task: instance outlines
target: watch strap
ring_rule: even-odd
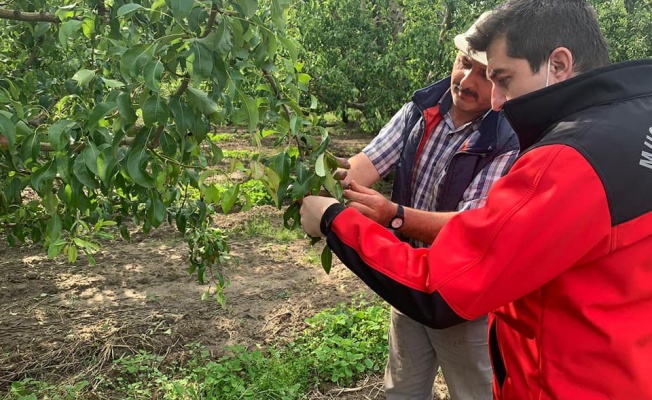
[[[388,226],[390,228],[394,228],[393,223],[396,219],[400,219],[401,221],[401,226],[404,219],[404,208],[401,204],[397,204],[397,209],[396,213],[390,220]]]

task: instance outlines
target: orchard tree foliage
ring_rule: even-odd
[[[602,29],[609,43],[611,59],[615,62],[652,57],[652,0],[621,0],[617,1],[593,0],[592,3],[598,14]]]
[[[246,194],[239,190],[245,180],[233,180],[231,172],[239,169],[247,179],[258,179],[264,184],[279,208],[290,203],[284,215],[289,228],[298,224],[298,205],[289,202],[325,185],[336,197],[342,193],[329,172],[335,161],[326,151],[328,136],[313,113],[317,100],[306,93],[309,80],[298,57],[298,44],[285,33],[289,0],[87,0],[75,3],[38,0],[17,0],[0,9],[1,58],[0,71],[0,224],[10,244],[26,241],[43,244],[51,258],[63,254],[71,263],[84,253],[92,263],[101,238],[109,238],[117,228],[126,239],[133,223],[146,232],[165,223],[173,223],[189,242],[191,269],[203,283],[206,275],[223,285],[220,266],[229,256],[224,234],[210,223],[214,211],[230,212],[237,199],[247,205]],[[222,150],[208,138],[212,127],[227,124],[249,130],[253,142],[273,137],[277,152],[271,156],[257,156],[248,163],[236,162],[221,168]],[[228,182],[228,190],[217,190],[216,179]]]
[[[297,0],[296,17],[292,19],[306,53],[306,71],[313,77],[311,84],[324,111],[335,111],[345,116],[348,109],[359,109],[365,116],[362,127],[373,132],[391,117],[410,97],[413,91],[449,75],[456,52],[453,42],[454,36],[467,30],[482,12],[492,9],[503,1],[489,0]],[[652,56],[652,2],[648,0],[593,0],[604,33],[610,44],[612,59],[618,61]]]
[[[367,130],[375,130],[406,102],[413,91],[450,74],[455,54],[453,37],[467,29],[483,11],[494,6],[499,1],[421,0],[299,0],[296,9],[296,17],[291,20],[298,31],[298,36],[305,49],[306,69],[313,78],[311,82],[313,91],[326,111],[337,111],[345,116],[348,108],[361,110],[365,117],[363,127]]]

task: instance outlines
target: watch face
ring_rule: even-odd
[[[403,223],[403,219],[399,218],[394,218],[391,222],[391,226],[393,229],[397,229],[401,227]]]

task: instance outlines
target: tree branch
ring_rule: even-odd
[[[355,102],[353,103],[346,103],[346,106],[350,108],[351,108],[364,112],[365,110],[366,103]]]
[[[276,81],[269,71],[265,70],[263,70],[263,74],[266,79],[270,84],[272,87],[278,99],[282,99],[282,96],[278,88]],[[285,104],[282,105],[282,106],[289,120],[291,116],[291,111],[289,107]]]
[[[50,152],[55,151],[49,143],[40,143],[40,152]],[[8,150],[8,143],[7,138],[0,134],[0,150]],[[127,137],[120,142],[120,146],[129,146],[133,144],[136,138],[131,137]],[[72,149],[73,152],[78,153],[82,151],[86,146],[84,143],[82,143]]]
[[[263,69],[263,74],[267,81],[269,82],[273,89],[277,98],[281,100],[283,97],[274,78],[269,71]],[[287,116],[289,122],[290,121],[292,113],[289,107],[285,103],[282,106]],[[297,147],[301,156],[303,156],[303,152],[299,138],[295,136],[295,139],[297,143]]]
[[[211,9],[211,12],[208,19],[206,24],[206,28],[202,34],[201,33],[200,38],[204,38],[210,34],[214,27],[214,26],[218,12],[218,8],[214,5]]]
[[[6,19],[22,21],[35,22],[48,22],[57,23],[57,24],[61,22],[59,18],[52,14],[48,14],[44,12],[24,12],[17,10],[11,10],[0,8],[0,19]]]
[[[186,74],[183,79],[182,83],[181,84],[174,93],[171,97],[181,96],[187,89],[189,84],[190,76]]]
[[[447,3],[446,2],[445,8],[443,21],[442,21],[440,33],[438,39],[439,44],[442,44],[444,40],[446,32],[451,29],[452,25],[452,14],[451,5]]]

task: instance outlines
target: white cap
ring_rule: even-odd
[[[492,13],[488,11],[480,15],[480,17],[476,21],[465,33],[456,35],[454,39],[455,46],[461,51],[470,57],[484,65],[487,65],[487,57],[485,52],[479,52],[469,49],[469,45],[467,39],[471,35],[476,32],[476,25],[487,17]]]

